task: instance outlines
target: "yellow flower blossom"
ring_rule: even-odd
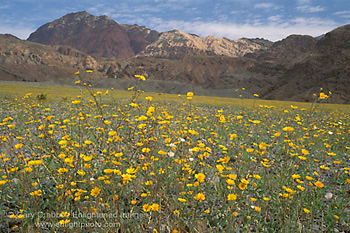
[[[97,194],[98,196],[101,191],[101,189],[97,187],[96,187],[91,190],[91,194],[89,195],[96,197],[97,197]]]
[[[151,205],[151,210],[154,211],[159,211],[159,204],[154,203],[154,204]]]
[[[285,127],[284,126],[283,131],[285,131],[289,132],[294,131],[294,128],[292,127]]]
[[[144,204],[143,207],[144,212],[148,212],[153,208],[148,204]]]
[[[308,208],[303,208],[303,211],[308,214],[309,212],[310,214],[310,210],[306,209]]]
[[[196,199],[198,202],[198,199],[201,203],[202,200],[205,200],[205,195],[203,193],[199,193],[193,198]]]
[[[324,187],[324,184],[322,182],[318,181],[314,183],[317,187],[322,188]]]
[[[227,197],[227,198],[229,201],[234,200],[238,199],[237,198],[237,195],[233,194],[229,194]]]
[[[195,176],[200,183],[204,182],[205,176],[203,173],[199,173],[195,175]]]
[[[38,191],[34,191],[29,194],[32,196],[41,196],[42,195],[42,191],[40,190],[36,190]]]

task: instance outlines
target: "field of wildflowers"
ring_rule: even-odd
[[[314,104],[280,102],[276,105],[269,101],[249,100],[235,100],[235,105],[229,107],[206,101],[190,92],[185,96],[171,95],[177,101],[165,101],[164,96],[150,96],[137,88],[144,77],[136,74],[137,81],[134,88],[130,88],[127,99],[116,98],[113,90],[95,90],[81,79],[75,82],[81,88],[78,95],[54,101],[37,99],[34,94],[27,94],[22,97],[0,99],[0,175],[0,227],[3,232],[222,232],[350,232],[350,118],[348,106],[327,107],[322,103],[330,97],[322,92],[317,95]]]

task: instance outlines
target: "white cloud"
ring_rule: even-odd
[[[337,11],[339,12],[335,12],[334,15],[350,15],[350,11]]]
[[[303,6],[299,6],[298,5],[297,10],[308,13],[314,13],[324,11],[325,9],[319,6],[301,5]]]
[[[326,9],[320,6],[316,6],[312,5],[312,0],[298,0],[297,2],[298,6],[295,8],[299,11],[306,13],[315,13],[323,11]]]
[[[261,9],[272,9],[270,8],[278,9],[279,7],[271,3],[260,3],[255,5],[254,4],[254,8]]]
[[[274,22],[280,22],[282,20],[282,16],[280,15],[275,15],[268,17],[268,20]]]
[[[241,12],[239,11],[234,10],[229,12],[231,14],[237,14]]]

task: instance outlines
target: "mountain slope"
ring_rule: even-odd
[[[77,50],[69,46],[62,46],[58,45],[50,46],[21,40],[9,35],[0,35],[0,80],[50,81],[57,82],[64,80],[68,81],[77,70],[93,69],[94,82],[102,86],[112,87],[112,83],[121,82],[130,79],[136,74],[146,75],[152,86],[157,86],[156,91],[165,91],[175,93],[185,91],[182,87],[191,85],[208,90],[217,90],[210,93],[217,93],[224,89],[229,90],[245,87],[250,96],[254,93],[258,93],[261,98],[282,100],[313,101],[313,93],[318,93],[321,88],[332,91],[332,102],[341,103],[350,103],[350,25],[346,25],[328,33],[318,40],[309,36],[293,35],[272,44],[266,40],[258,39],[242,39],[234,41],[225,38],[201,37],[176,30],[164,33],[159,36],[157,32],[137,25],[117,25],[128,40],[129,48],[132,52],[140,50],[139,55],[126,59],[116,59],[94,58],[86,53]],[[63,34],[56,37],[70,40],[78,40],[76,36],[79,32],[86,36],[85,41],[97,41],[94,36],[90,38],[85,30],[97,30],[98,22],[106,21],[102,25],[111,25],[115,27],[116,23],[105,16],[92,18],[89,14],[83,12],[65,16],[53,24],[44,25],[42,33],[47,29],[48,33],[47,38],[55,38],[56,28],[63,28],[60,32],[68,30],[70,22],[74,25],[71,38]],[[87,17],[87,21],[81,22],[85,26],[79,29],[76,23],[81,21],[75,17]],[[109,43],[100,42],[105,46]]]
[[[94,16],[84,11],[75,13],[68,14],[52,22],[45,24],[29,36],[28,40],[34,42],[51,45],[68,45],[87,53],[96,58],[100,57],[109,58],[129,58],[135,56],[159,57],[164,58],[181,58],[185,56],[214,55],[237,57],[260,50],[265,50],[271,46],[272,42],[261,39],[248,39],[244,38],[237,40],[232,40],[225,38],[218,38],[211,36],[204,38],[177,30],[162,33],[137,25],[128,25],[124,24],[120,25],[110,18],[106,16]]]
[[[345,25],[334,30],[328,33],[315,44],[311,50],[308,56],[298,60],[294,65],[285,70],[283,74],[279,76],[279,80],[274,89],[264,95],[265,98],[274,99],[286,99],[287,96],[292,96],[293,99],[304,101],[312,99],[312,93],[317,93],[321,87],[326,91],[334,92],[333,101],[340,103],[350,103],[350,25]]]
[[[232,40],[225,38],[217,38],[213,36],[209,36],[205,38],[200,37],[196,35],[183,32],[179,30],[174,30],[162,33],[157,40],[150,44],[142,51],[137,55],[141,56],[165,58],[182,58],[186,56],[191,56],[206,55],[211,56],[216,55],[234,57],[244,56],[247,53],[251,53],[261,49],[263,50],[269,48],[272,44],[272,42],[256,39],[255,40],[249,39]]]
[[[121,25],[123,28],[127,33],[130,40],[130,45],[133,50],[135,54],[137,54],[143,50],[148,45],[158,39],[159,35],[159,32],[147,28],[143,26],[140,26],[136,24],[132,25],[122,24]]]
[[[308,53],[312,51],[312,50],[316,44],[317,40],[311,36],[305,35],[291,35],[281,40],[274,43],[269,49],[257,51],[254,53],[249,53],[245,55],[247,57],[257,59],[260,61],[270,62],[279,61],[285,61],[285,63],[290,63],[291,60],[297,61],[303,56]]]
[[[138,29],[134,25],[133,29],[120,25],[110,18],[106,16],[94,16],[84,11],[75,13],[68,14],[54,21],[44,25],[30,35],[28,40],[34,42],[51,45],[69,45],[90,55],[96,58],[99,57],[113,58],[111,57],[122,58],[128,58],[133,56],[145,47],[145,45],[150,43],[157,38],[158,33],[154,31],[147,33],[148,30],[142,28]]]
[[[49,46],[22,40],[19,39],[10,35],[0,35],[0,80],[23,81],[52,81],[52,82],[64,79],[71,79],[77,70],[93,69],[95,70],[99,68],[98,62],[90,56],[82,52],[67,46]],[[101,73],[98,77],[102,77]]]

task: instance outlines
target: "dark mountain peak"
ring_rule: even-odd
[[[327,33],[327,34],[338,33],[345,33],[343,32],[348,33],[350,33],[350,24],[346,24],[346,25],[341,26],[337,28],[336,28],[333,30]]]
[[[112,19],[109,17],[105,15],[99,16],[95,16],[85,11],[80,11],[82,12],[73,13],[70,15],[65,15],[68,17],[66,18],[71,17],[76,21],[87,21],[98,22],[96,21],[106,22],[114,24],[116,24],[116,22]]]
[[[79,25],[79,26],[84,25],[91,27],[103,26],[112,25],[116,25],[117,23],[113,20],[107,16],[104,15],[100,16],[96,16],[92,15],[85,11],[80,11],[82,12],[71,13],[67,14],[56,20],[50,23],[43,25],[45,26],[49,25],[49,27],[63,27]]]
[[[304,35],[291,35],[281,40],[276,42],[272,44],[270,48],[266,50],[257,51],[256,53],[247,54],[246,57],[253,58],[260,60],[269,61],[275,61],[283,59],[287,62],[289,62],[288,58],[294,59],[301,56],[306,53],[311,51],[314,47],[317,41],[316,39],[310,36]],[[263,43],[265,41],[260,41]]]
[[[350,24],[349,24],[337,28],[327,33],[318,41],[317,46],[320,50],[337,50],[350,49],[350,42],[349,44],[350,38]]]
[[[72,13],[66,15],[58,19],[44,25],[30,35],[28,39],[29,41],[52,45],[68,45],[87,53],[95,57],[105,57],[109,58],[114,57],[127,58],[136,55],[130,45],[130,40],[126,31],[112,19],[106,16],[94,16],[83,10],[82,12]]]
[[[70,19],[81,20],[85,20],[87,18],[93,18],[97,19],[102,18],[107,18],[111,19],[109,17],[105,15],[99,16],[95,16],[91,14],[86,11],[81,11],[79,12],[75,12],[69,13],[65,15],[58,19],[58,20],[63,19]]]
[[[85,11],[71,13],[42,26],[29,36],[28,40],[34,42],[51,45],[68,45],[87,53],[95,57],[103,57],[110,58],[114,57],[119,58],[129,58],[134,56],[152,42],[158,38],[159,33],[150,29],[136,25],[120,25],[112,19],[107,16],[94,16]]]
[[[65,18],[77,18],[75,19],[83,18],[92,17],[94,16],[86,11],[78,11],[80,12],[75,12],[69,13],[61,17],[60,19]]]
[[[80,11],[78,12],[73,12],[68,14],[64,16],[63,17],[71,15],[76,15],[79,16],[77,15],[84,16],[94,16],[92,15],[86,11]]]
[[[293,50],[297,48],[298,49],[303,49],[301,50],[309,49],[314,46],[317,40],[311,36],[305,35],[298,35],[292,34],[294,35],[291,35],[282,40],[278,41],[273,44],[271,48],[273,49],[277,49],[283,47],[284,49],[288,49]]]

